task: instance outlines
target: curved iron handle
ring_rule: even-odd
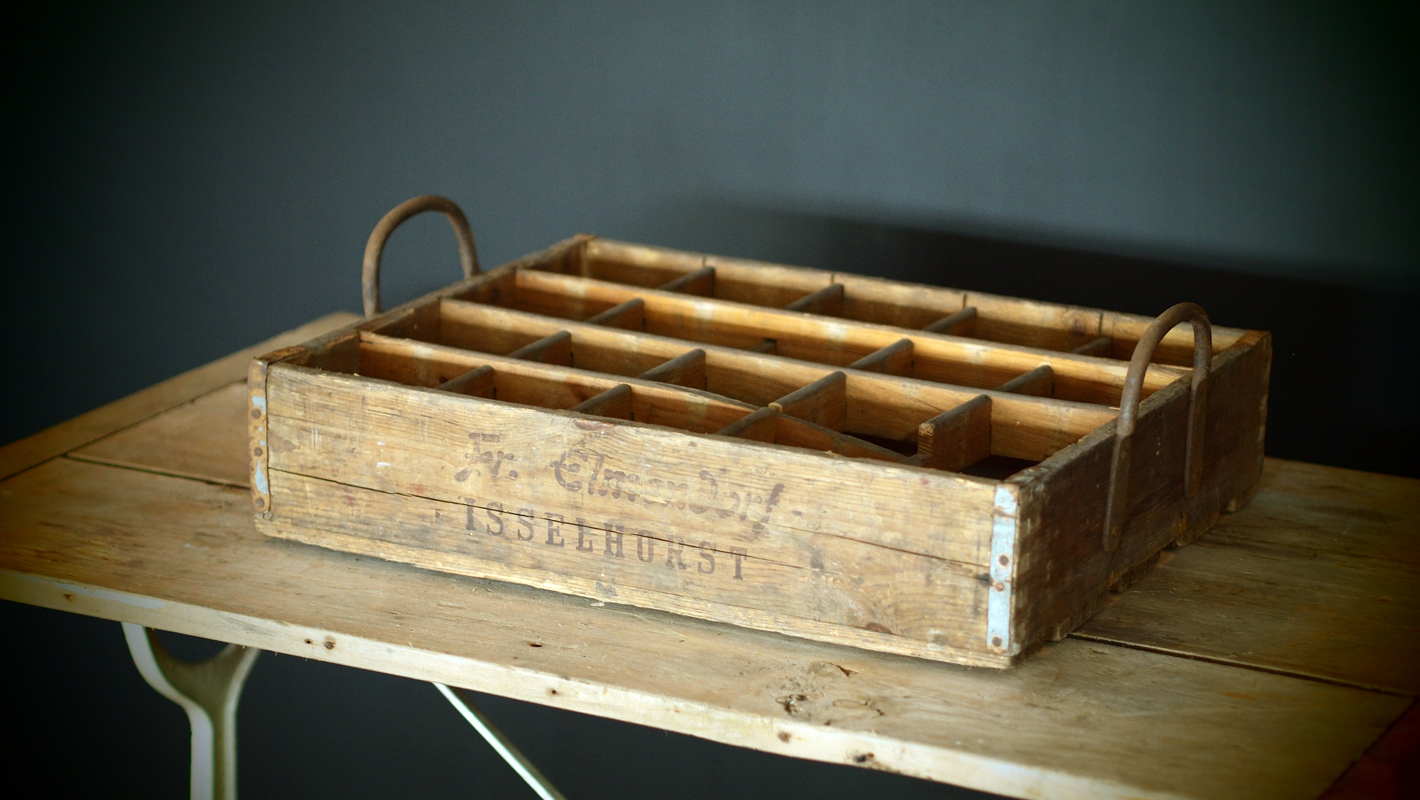
[[[1147,327],[1133,352],[1122,393],[1110,474],[1102,542],[1105,552],[1112,552],[1118,546],[1124,525],[1128,518],[1128,483],[1130,467],[1131,437],[1136,427],[1143,381],[1154,352],[1164,335],[1181,322],[1191,321],[1194,335],[1194,359],[1185,450],[1184,479],[1185,497],[1196,495],[1203,461],[1197,450],[1201,445],[1206,408],[1206,381],[1211,367],[1212,355],[1211,327],[1205,310],[1193,303],[1180,303],[1168,309]]]
[[[362,277],[362,292],[365,317],[371,317],[382,311],[379,284],[380,259],[386,242],[394,230],[407,219],[425,211],[439,211],[449,219],[456,236],[465,278],[471,277],[480,271],[474,241],[467,219],[459,207],[450,199],[435,195],[423,195],[403,202],[386,214],[373,229],[365,249]]]

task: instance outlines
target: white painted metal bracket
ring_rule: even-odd
[[[140,674],[159,693],[178,704],[187,712],[191,728],[191,756],[190,795],[193,800],[236,800],[236,712],[244,682],[261,650],[230,644],[215,656],[199,664],[180,661],[168,653],[157,640],[155,630],[125,622],[122,626],[128,646]]]
[[[992,514],[992,537],[990,561],[990,585],[988,594],[986,644],[991,652],[1006,653],[1012,652],[1011,627],[1012,583],[1015,568],[1018,521],[1018,487],[1012,484],[1002,483],[997,486]]]

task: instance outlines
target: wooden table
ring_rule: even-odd
[[[244,370],[251,356],[347,323],[350,315],[332,315],[0,449],[0,594],[3,598],[503,695],[790,756],[852,764],[1021,797],[1312,797],[1372,791],[1415,751],[1420,685],[1420,481],[1272,460],[1254,501],[1193,545],[1165,555],[1153,572],[1074,634],[1007,672],[967,668],[826,645],[494,582],[447,575],[266,538],[254,531],[246,483]]]

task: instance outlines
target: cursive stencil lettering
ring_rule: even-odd
[[[463,483],[472,475],[486,476],[492,479],[504,478],[514,480],[518,478],[518,472],[510,463],[518,460],[516,454],[496,448],[485,448],[484,445],[498,444],[501,440],[501,434],[474,432],[467,435],[473,445],[473,450],[464,457],[471,463],[454,475],[455,481]],[[505,463],[509,465],[509,469],[504,469]]]
[[[709,469],[701,469],[692,480],[681,482],[649,470],[645,473],[610,466],[603,455],[585,448],[570,448],[548,465],[558,485],[566,491],[616,500],[653,509],[672,509],[698,515],[712,514],[719,519],[733,519],[748,523],[753,531],[761,532],[781,499],[785,486],[777,482],[766,492],[754,487],[726,481],[723,468],[719,478]]]

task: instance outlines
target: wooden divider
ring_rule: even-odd
[[[1138,338],[1153,317],[1006,297],[983,293],[679,251],[590,237],[580,243],[581,253],[575,265],[554,258],[538,268],[636,286],[653,287],[708,267],[717,270],[718,280],[706,296],[769,307],[783,307],[791,301],[835,283],[844,286],[842,308],[837,317],[1065,352],[1091,346],[1084,354],[1127,361]],[[1156,352],[1155,364],[1188,365],[1192,342],[1182,328],[1166,337]],[[1220,352],[1240,340],[1243,330],[1214,326],[1215,349]]]
[[[688,348],[684,341],[583,322],[578,323],[502,308],[446,299],[440,303],[439,331],[446,342],[435,344],[392,338],[373,331],[361,333],[360,374],[508,401],[644,422],[649,414],[634,411],[641,401],[640,381],[701,389],[700,399],[711,396],[740,410],[721,409],[724,426],[741,422],[750,433],[727,432],[766,442],[958,472],[993,454],[1034,464],[1112,418],[1114,412],[1097,406],[1045,400],[1024,404],[992,403],[992,397],[895,376],[913,350],[911,340],[900,339],[864,359],[867,369],[825,370],[821,366],[716,346]],[[511,340],[534,340],[500,357],[573,368],[550,375],[543,366],[513,370],[494,361],[473,361],[481,332],[490,329],[518,332]],[[719,429],[691,424],[684,400],[675,414],[664,409],[673,402],[662,396],[648,401],[658,423],[703,433]],[[766,407],[774,413],[751,414],[755,407]]]
[[[978,313],[976,307],[968,306],[941,318],[922,328],[926,332],[947,334],[952,335],[969,336],[975,326],[970,324],[974,322]]]
[[[531,365],[520,359],[479,353],[365,332],[361,334],[358,372],[363,376],[405,384],[442,389],[454,381],[438,381],[444,375],[468,376],[478,373],[496,400],[655,424],[700,433],[716,433],[752,414],[756,409],[749,404],[701,390],[643,378],[620,380],[602,374],[573,369]],[[901,457],[893,451],[843,432],[845,417],[843,413],[816,414],[811,401],[799,406],[796,400],[785,398],[794,407],[777,419],[775,437],[764,441],[857,457],[896,461]],[[843,386],[842,372],[838,374],[837,386]],[[847,405],[840,393],[839,406]]]
[[[835,430],[841,430],[847,425],[847,408],[846,375],[840,371],[835,371],[770,403],[768,408],[794,417],[805,419]]]
[[[960,471],[989,456],[991,452],[990,397],[982,395],[920,424],[918,431],[918,453],[906,459],[905,463],[950,471]]]
[[[1106,357],[1110,357],[1113,351],[1114,343],[1112,338],[1107,336],[1102,336],[1071,349],[1071,352],[1076,354]]]
[[[437,386],[441,390],[492,399],[496,399],[496,389],[493,377],[493,369],[487,365],[482,365],[466,372]]]
[[[560,330],[514,352],[524,356],[482,354],[443,345],[390,337],[367,331],[359,334],[359,360],[344,370],[372,378],[522,404],[673,427],[697,433],[720,433],[769,443],[958,472],[990,454],[990,399],[981,395],[917,423],[912,431],[918,455],[909,457],[851,433],[847,374],[835,370],[779,397],[761,408],[693,386],[704,381],[707,352],[699,347],[669,359],[630,380],[526,358],[538,343],[555,342],[573,361],[572,331]],[[897,415],[923,415],[914,407],[898,407]],[[854,419],[869,418],[859,412]]]
[[[904,338],[882,348],[850,364],[850,368],[895,375],[910,376],[912,372],[912,355],[913,349],[912,340]]]
[[[570,333],[564,330],[559,330],[509,353],[509,357],[552,364],[571,365]]]
[[[644,302],[640,297],[630,299],[599,313],[585,320],[590,324],[607,325],[632,330],[645,330],[645,321]]]
[[[1053,396],[1054,371],[1050,365],[1042,365],[1020,375],[1015,378],[996,387],[998,391],[1046,397]]]
[[[851,368],[841,369],[847,377],[848,429],[887,440],[914,441],[919,422],[985,394],[992,397],[993,453],[1038,462],[1114,418],[1116,412],[1103,406],[958,387]],[[637,377],[687,353],[692,344],[678,339],[568,321],[502,307],[442,299],[440,328],[443,344],[467,350],[489,352],[509,341],[536,339],[564,329],[571,333],[572,362],[577,368],[620,376]],[[705,385],[686,384],[757,406],[764,406],[835,371],[820,364],[714,345],[693,347],[704,352]],[[491,340],[483,336],[491,328],[505,333]]]
[[[696,348],[679,355],[645,371],[639,377],[644,380],[653,380],[700,389],[707,389],[706,372],[706,352],[702,349]]]
[[[844,291],[842,284],[834,283],[806,295],[784,306],[785,310],[806,313],[834,316],[840,315],[843,307]]]
[[[545,272],[518,271],[509,291],[500,294],[500,305],[563,319],[585,319],[637,297],[645,301],[645,331],[685,340],[743,349],[761,349],[765,339],[773,339],[775,354],[844,367],[906,337],[913,343],[912,377],[977,388],[993,388],[1043,364],[1052,367],[1054,397],[1103,405],[1117,405],[1128,365],[1117,361],[1009,345],[996,345],[986,348],[970,340],[938,334],[913,332],[882,325],[848,321],[673,293]],[[1176,367],[1151,366],[1144,380],[1145,397],[1185,374]]]
[[[704,264],[662,281],[665,273],[618,275],[660,288],[635,288],[570,274],[571,267],[553,273],[517,270],[487,276],[452,296],[444,294],[362,334],[356,363],[361,374],[486,398],[670,426],[705,434],[743,423],[744,430],[725,433],[771,443],[957,472],[992,456],[1026,464],[1039,462],[1113,418],[1115,412],[1099,403],[1055,399],[1056,364],[1064,363],[1076,389],[1093,381],[1095,395],[1110,394],[1114,365],[1091,358],[993,346],[994,359],[966,349],[954,338],[840,320],[793,309],[842,310],[848,283],[831,282],[810,291],[796,291],[780,310],[710,298],[723,283],[723,266]],[[950,327],[972,323],[974,312],[961,308],[926,327]],[[864,352],[839,367],[824,341]],[[945,386],[940,373],[974,369],[973,380]],[[697,391],[695,400],[649,389],[655,384]],[[1156,367],[1152,383],[1164,386],[1182,371]],[[716,410],[695,421],[691,406],[707,403]],[[503,359],[538,363],[528,368],[512,368]],[[779,345],[787,339],[798,358],[788,358]],[[589,261],[563,260],[584,271]]]
[[[631,388],[628,384],[618,384],[574,406],[569,410],[584,414],[625,419],[630,419],[632,415]]]
[[[666,282],[657,287],[661,290],[710,297],[714,297],[714,290],[715,268],[706,266]]]

